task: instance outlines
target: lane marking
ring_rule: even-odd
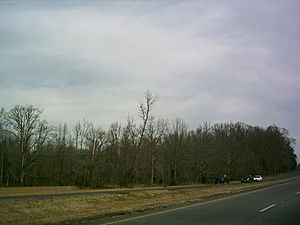
[[[260,212],[264,212],[274,207],[275,206],[277,205],[275,204],[273,204],[259,211]]]
[[[296,195],[300,194],[300,192],[299,190],[296,194]]]

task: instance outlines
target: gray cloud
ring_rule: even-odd
[[[300,131],[296,124],[300,117],[300,107],[296,104],[300,101],[299,85],[300,47],[298,43],[300,18],[299,14],[300,4],[296,1],[251,1],[247,2],[231,1],[208,2],[204,1],[112,1],[71,1],[18,1],[0,1],[0,102],[2,107],[9,108],[16,104],[32,104],[45,109],[44,116],[52,123],[65,122],[71,124],[85,117],[105,126],[115,121],[124,121],[128,114],[136,115],[138,102],[142,99],[145,90],[149,89],[161,96],[154,110],[155,115],[169,118],[182,117],[193,127],[204,121],[218,122],[231,121],[238,121],[265,126],[275,124],[288,129],[291,135],[300,140]],[[299,143],[296,148],[300,156]]]

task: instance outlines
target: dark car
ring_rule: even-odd
[[[251,175],[247,176],[246,176],[242,178],[241,179],[241,183],[250,183],[254,181],[253,176]]]
[[[218,184],[225,184],[225,183],[229,184],[230,178],[226,175],[222,176],[219,176],[215,178],[215,185]]]

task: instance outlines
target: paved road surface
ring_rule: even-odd
[[[114,224],[121,225],[192,225],[263,225],[300,225],[300,180],[296,180],[291,182],[255,191],[208,202],[191,205],[175,209],[171,209],[163,211],[158,211],[147,213],[126,216],[113,220],[102,220],[86,223],[86,225]]]

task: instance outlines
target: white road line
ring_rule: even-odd
[[[275,206],[277,205],[275,204],[273,204],[259,211],[260,212],[264,212],[274,207]]]
[[[300,192],[299,190],[296,194],[296,195],[300,194]]]

